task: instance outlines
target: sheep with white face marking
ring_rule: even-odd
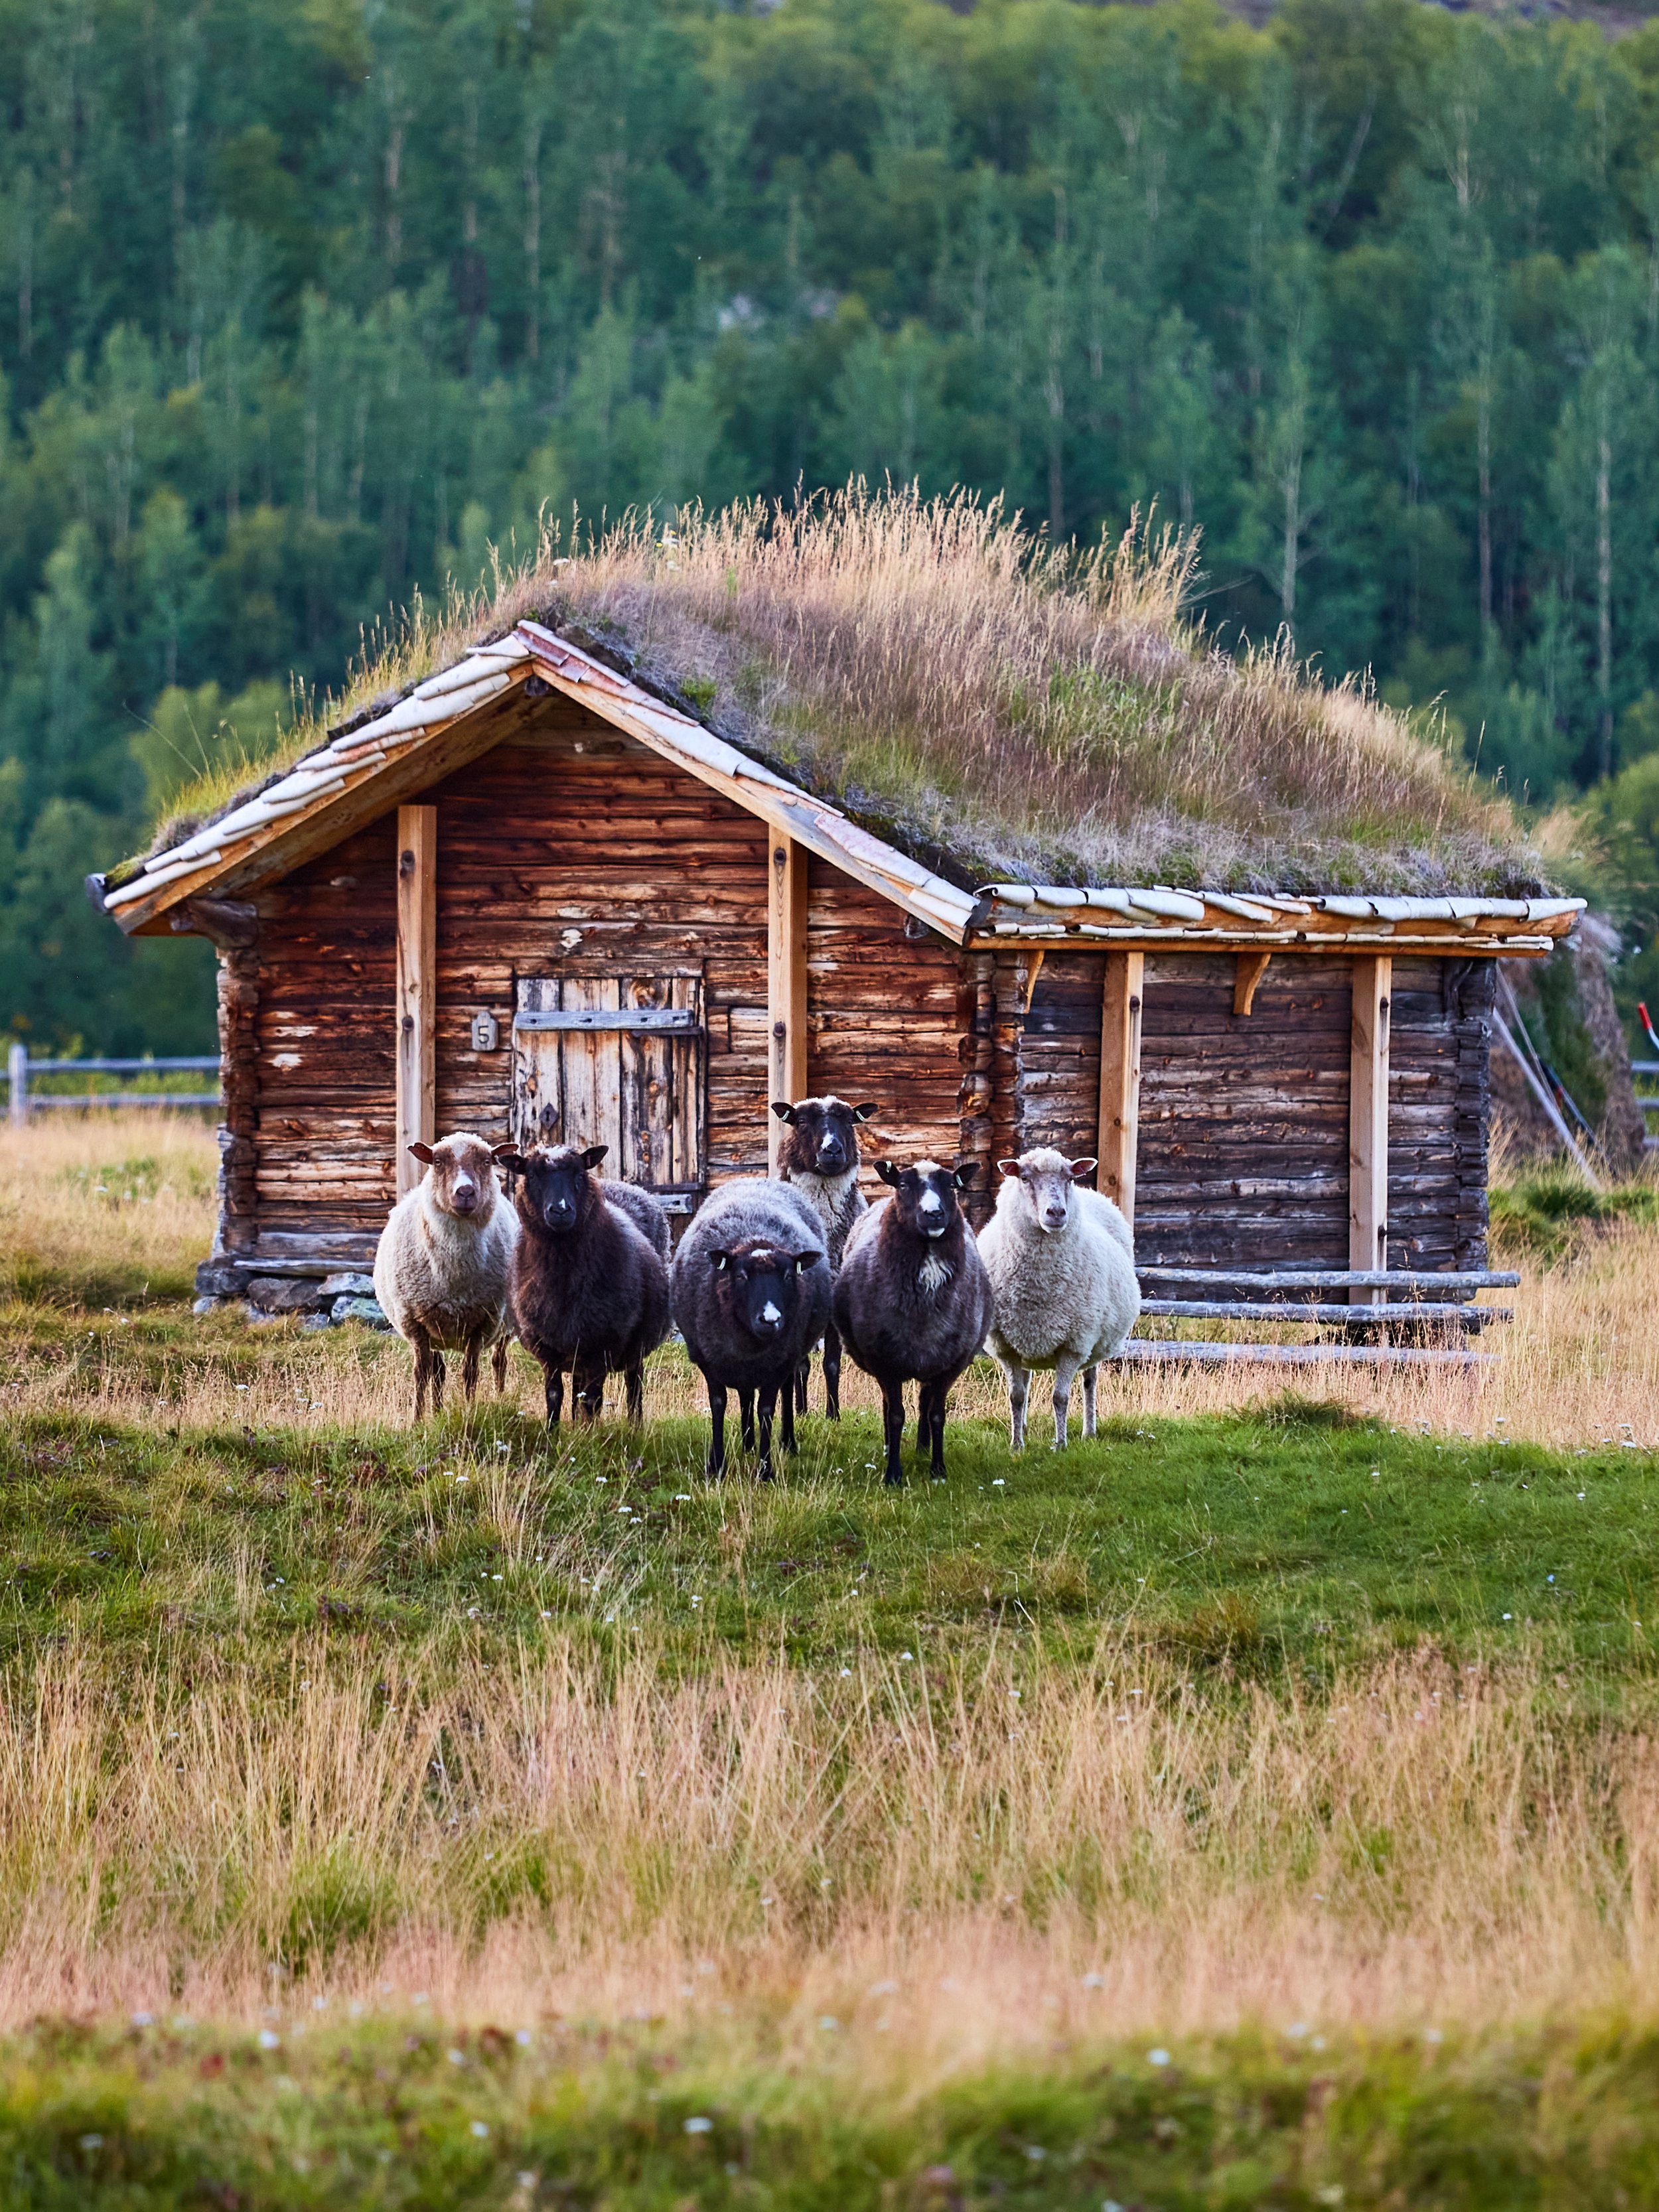
[[[673,1318],[683,1334],[690,1359],[705,1378],[711,1409],[711,1442],[707,1470],[710,1480],[720,1477],[725,1466],[725,1421],[730,1389],[738,1390],[744,1445],[753,1447],[758,1401],[761,1480],[770,1480],[773,1419],[779,1395],[782,1397],[781,1443],[786,1451],[795,1449],[793,1389],[796,1370],[829,1319],[832,1278],[818,1218],[796,1188],[780,1182],[746,1177],[724,1185],[700,1208],[676,1251],[671,1278]]]
[[[794,1102],[773,1102],[771,1111],[787,1125],[777,1153],[777,1177],[796,1188],[813,1208],[822,1224],[831,1273],[839,1270],[848,1237],[869,1207],[858,1182],[860,1158],[859,1127],[878,1109],[873,1103],[850,1104],[832,1094]],[[825,1328],[823,1351],[827,1419],[838,1420],[842,1346],[832,1320]],[[802,1361],[794,1384],[796,1413],[805,1413],[810,1359]]]
[[[489,1346],[498,1390],[504,1388],[509,1336],[506,1328],[508,1268],[519,1231],[516,1218],[497,1182],[495,1156],[481,1136],[461,1131],[432,1146],[415,1143],[409,1150],[428,1170],[419,1184],[396,1205],[380,1238],[374,1268],[375,1296],[396,1332],[412,1346],[415,1361],[415,1419],[422,1419],[429,1389],[434,1412],[441,1410],[446,1350],[463,1352],[462,1384],[469,1403],[475,1396],[483,1350]]]
[[[999,1163],[1002,1178],[994,1216],[979,1234],[979,1249],[993,1285],[994,1309],[988,1344],[1003,1370],[1009,1392],[1012,1449],[1024,1449],[1028,1381],[1031,1370],[1053,1370],[1056,1449],[1066,1443],[1071,1388],[1079,1370],[1084,1377],[1084,1433],[1095,1436],[1097,1362],[1121,1353],[1139,1315],[1140,1301],[1130,1229],[1115,1203],[1082,1183],[1097,1165],[1092,1158],[1071,1161],[1057,1150],[1043,1147]]]

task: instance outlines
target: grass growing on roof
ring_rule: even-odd
[[[1528,892],[1541,884],[1514,810],[1407,722],[1352,684],[1327,690],[1278,647],[1231,657],[1214,652],[1183,613],[1197,552],[1194,542],[1133,528],[1115,545],[1054,547],[992,503],[960,493],[939,500],[856,487],[798,506],[743,503],[665,532],[649,518],[631,518],[564,555],[551,532],[526,565],[433,618],[418,605],[389,640],[367,647],[343,697],[292,731],[271,765],[286,768],[323,738],[325,719],[386,698],[527,613],[623,648],[645,678],[675,688],[716,726],[916,851],[944,848],[959,874],[1061,881],[1176,882],[1222,887]],[[181,793],[161,834],[166,842],[232,802],[222,777]]]

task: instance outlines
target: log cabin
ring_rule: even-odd
[[[900,836],[854,799],[836,802],[720,728],[699,703],[577,623],[521,616],[389,698],[383,694],[258,787],[88,885],[95,903],[125,932],[204,933],[218,947],[223,1109],[218,1235],[198,1276],[203,1293],[300,1304],[327,1278],[368,1264],[389,1206],[420,1171],[409,1146],[463,1127],[495,1140],[605,1143],[608,1171],[647,1185],[683,1217],[724,1178],[766,1172],[779,1130],[769,1102],[828,1091],[878,1103],[866,1152],[979,1162],[972,1203],[982,1219],[1000,1158],[1042,1143],[1098,1158],[1097,1182],[1132,1218],[1144,1280],[1166,1310],[1251,1312],[1250,1296],[1322,1293],[1309,1317],[1377,1322],[1395,1288],[1473,1328],[1487,1260],[1486,1164],[1494,963],[1541,956],[1571,927],[1582,902],[1551,896],[982,880],[971,854]]]

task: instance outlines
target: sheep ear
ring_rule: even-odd
[[[434,1156],[433,1146],[417,1141],[410,1145],[407,1148],[410,1153],[422,1163],[429,1164],[433,1162]]]
[[[955,1170],[954,1182],[958,1189],[965,1188],[976,1178],[979,1170],[979,1162],[969,1161],[962,1164]]]
[[[896,1186],[900,1180],[901,1171],[893,1162],[884,1159],[874,1163],[875,1174],[885,1183]]]
[[[854,1121],[861,1123],[870,1119],[880,1110],[878,1105],[872,1102],[865,1102],[853,1107],[852,1115]]]
[[[773,1101],[770,1109],[775,1115],[784,1122],[793,1125],[797,1118],[794,1107],[788,1101]]]
[[[1018,1159],[1012,1158],[1000,1160],[996,1164],[1001,1176],[1008,1179],[1018,1179],[1020,1173],[1020,1163]]]
[[[1097,1158],[1086,1157],[1072,1162],[1070,1171],[1073,1181],[1079,1182],[1085,1182],[1090,1176],[1093,1175],[1098,1165]]]
[[[528,1171],[528,1164],[519,1152],[508,1146],[494,1149],[492,1156],[496,1165],[514,1175],[526,1175]]]
[[[711,1263],[715,1272],[725,1272],[729,1266],[730,1255],[728,1252],[723,1249],[717,1249],[710,1252],[708,1255]]]
[[[596,1169],[605,1158],[610,1148],[607,1145],[598,1145],[586,1148],[582,1156],[584,1166],[590,1170]]]

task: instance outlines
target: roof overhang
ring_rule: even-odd
[[[145,860],[88,880],[89,893],[128,934],[192,928],[191,900],[227,900],[272,882],[489,750],[527,721],[550,691],[566,696],[957,944],[983,949],[1070,943],[1080,949],[1395,950],[1459,954],[1540,955],[1571,928],[1584,901],[1266,895],[997,884],[972,896],[542,624],[528,619],[421,683],[385,710],[348,727],[217,821]]]

